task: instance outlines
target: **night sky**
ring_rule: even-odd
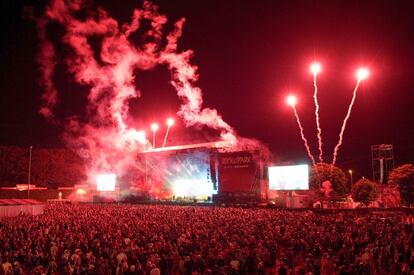
[[[371,75],[360,87],[339,154],[337,164],[342,168],[354,170],[356,176],[371,176],[371,144],[394,144],[396,164],[414,163],[414,87],[414,1],[348,0],[305,1],[281,0],[264,1],[166,0],[155,2],[171,23],[183,17],[187,19],[179,46],[181,50],[194,49],[192,64],[197,65],[200,77],[198,83],[204,94],[204,107],[216,108],[240,136],[256,138],[266,144],[279,159],[296,163],[309,162],[292,110],[285,103],[285,97],[293,90],[298,97],[297,110],[313,152],[317,156],[317,145],[313,98],[313,84],[309,66],[314,59],[322,63],[323,70],[318,79],[321,124],[324,143],[325,160],[331,161],[334,147],[356,83],[355,71],[362,64],[371,70]],[[41,15],[46,1],[29,1],[7,0],[1,1],[0,86],[0,145],[10,145],[44,147],[63,147],[59,134],[62,130],[46,122],[38,113],[42,91],[39,85],[39,70],[36,61],[39,43],[35,23],[30,17]],[[130,102],[131,113],[140,128],[154,121],[163,122],[166,117],[177,113],[180,102],[173,87],[168,82],[170,78],[167,68],[158,67],[154,70],[136,73],[136,83],[142,94],[141,98]],[[58,89],[65,92],[60,99],[59,113],[82,111],[77,95],[85,88],[73,83],[63,69],[58,68],[55,82]],[[141,1],[108,1],[96,1],[121,22],[128,21],[134,7],[139,7]],[[183,130],[180,121],[171,132],[171,141],[180,140],[183,135],[191,136],[194,129]]]

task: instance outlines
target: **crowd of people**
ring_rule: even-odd
[[[365,213],[349,212],[325,213],[306,211],[293,211],[277,209],[251,209],[216,207],[133,205],[48,205],[42,215],[35,216],[27,215],[0,219],[0,274],[210,274],[410,274],[414,271],[413,232],[413,215],[401,212],[369,212]]]

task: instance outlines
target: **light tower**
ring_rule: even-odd
[[[393,146],[392,144],[381,144],[377,145],[372,145],[371,148],[372,158],[372,162],[373,180],[382,183],[386,183],[388,179],[389,172],[394,169],[395,163],[394,161]]]

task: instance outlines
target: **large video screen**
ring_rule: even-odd
[[[176,197],[195,197],[210,196],[214,193],[213,186],[210,176],[209,154],[206,152],[193,152],[189,153],[184,153],[176,155],[173,162],[170,163],[169,176],[167,176],[167,180],[171,186],[173,192]]]
[[[294,165],[292,166],[274,166],[268,168],[269,182],[269,190],[309,190],[309,172],[308,165]]]
[[[209,151],[191,151],[189,152],[185,152],[157,154],[147,156],[148,175],[148,179],[153,187],[154,193],[158,190],[163,191],[178,198],[189,197],[210,197],[218,192],[213,183],[212,176],[210,170],[210,156]]]

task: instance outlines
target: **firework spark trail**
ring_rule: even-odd
[[[307,139],[305,137],[303,128],[298,115],[296,109],[295,105],[292,105],[292,106],[297,123],[300,129],[300,134],[305,146],[308,155],[312,162],[313,166],[315,166],[315,160],[312,154],[311,155],[310,147],[309,147]]]
[[[135,158],[137,152],[144,149],[148,142],[142,139],[142,132],[129,125],[129,100],[140,97],[140,93],[135,87],[135,70],[149,70],[160,64],[168,67],[172,73],[171,84],[176,88],[178,96],[182,101],[178,114],[182,117],[187,126],[202,125],[219,130],[224,141],[238,142],[235,132],[221,117],[215,109],[202,108],[202,90],[194,85],[198,78],[196,66],[191,65],[190,61],[192,54],[190,50],[179,52],[177,48],[177,41],[181,36],[184,19],[178,20],[172,32],[164,37],[163,30],[168,18],[158,12],[158,7],[145,0],[141,9],[134,9],[131,21],[120,26],[102,7],[88,9],[88,18],[80,20],[76,15],[91,4],[75,1],[51,0],[44,15],[38,21],[38,29],[41,45],[38,60],[42,74],[42,79],[45,90],[43,97],[43,105],[39,111],[47,118],[54,118],[54,108],[58,101],[58,95],[52,80],[56,63],[56,53],[64,54],[56,49],[54,43],[50,40],[45,30],[49,23],[56,23],[63,27],[62,44],[70,48],[70,54],[64,56],[64,64],[72,75],[75,82],[90,88],[87,95],[86,118],[75,115],[63,119],[64,130],[63,137],[66,143],[81,154],[89,163],[88,174],[92,175],[98,171],[105,170],[123,174],[126,168],[136,163]],[[138,31],[141,33],[144,42],[137,46],[136,38],[131,36]],[[91,37],[101,39],[99,47],[91,46]],[[148,20],[151,24],[140,24]],[[139,30],[145,27],[144,32]]]
[[[318,91],[317,84],[317,73],[314,73],[314,81],[313,79],[314,87],[314,97],[313,95],[315,106],[315,113],[317,129],[318,146],[319,152],[319,162],[323,162],[322,134],[319,117],[319,106],[317,96]]]
[[[339,148],[342,144],[343,139],[343,135],[346,127],[346,124],[350,116],[354,102],[356,98],[357,91],[361,80],[359,79],[354,89],[352,99],[350,104],[345,118],[343,122],[339,136],[339,140],[337,145],[336,145],[334,149],[333,156],[332,167],[335,165]]]

